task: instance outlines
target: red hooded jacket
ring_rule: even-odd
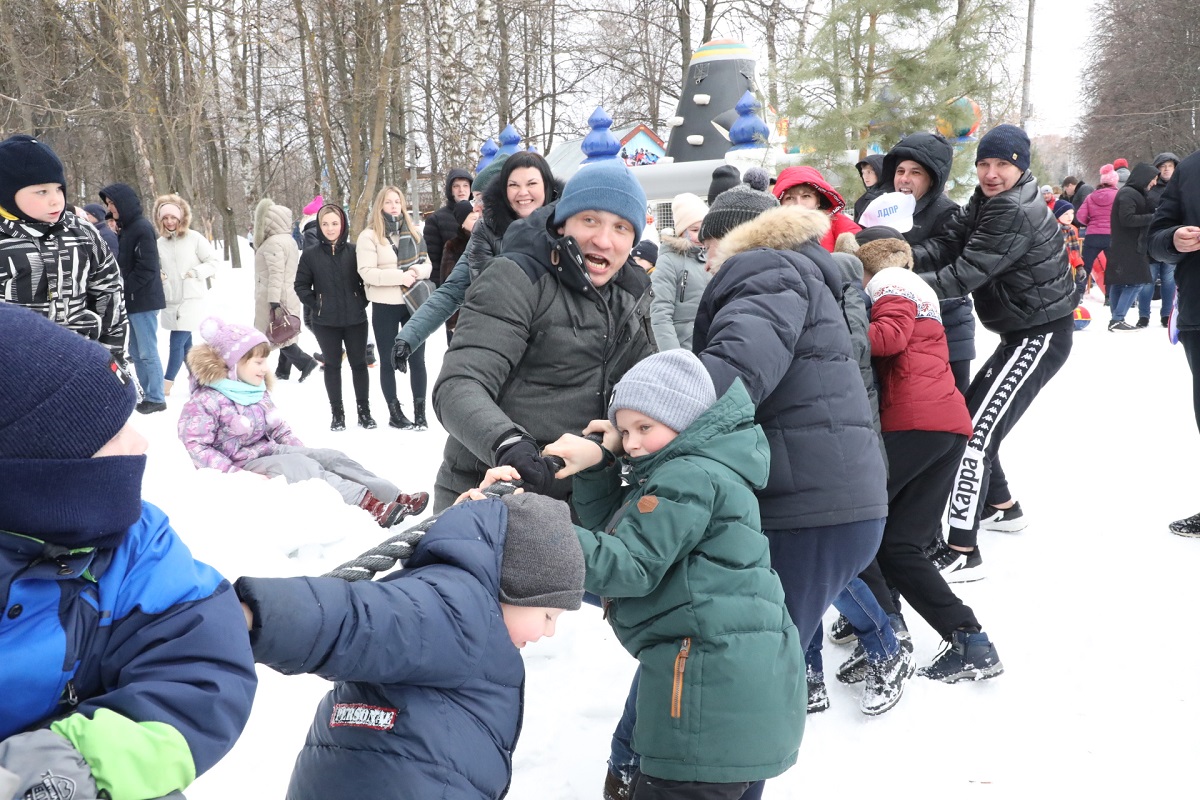
[[[863,229],[842,211],[847,206],[841,195],[826,181],[817,169],[807,166],[798,166],[785,168],[779,175],[773,191],[777,199],[781,199],[784,193],[790,188],[804,184],[811,184],[831,205],[829,212],[831,220],[831,228],[821,240],[820,244],[829,252],[834,252],[835,243],[839,235],[846,232],[857,233]]]

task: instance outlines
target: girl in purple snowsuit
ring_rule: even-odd
[[[339,450],[307,448],[294,434],[273,403],[266,386],[272,374],[266,364],[271,348],[264,334],[252,327],[230,324],[212,316],[203,322],[199,331],[207,343],[193,348],[186,357],[191,374],[191,396],[184,407],[178,425],[178,434],[197,468],[211,468],[226,472],[245,470],[270,478],[280,476],[289,483],[318,478],[332,485],[349,505],[356,505],[372,514],[381,527],[390,527],[409,515],[421,513],[428,502],[428,493],[404,494],[394,484],[374,474]]]

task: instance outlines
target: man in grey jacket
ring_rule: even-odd
[[[470,285],[451,346],[433,393],[434,409],[449,435],[435,487],[435,510],[447,508],[461,492],[478,485],[489,467],[503,464],[515,467],[529,490],[562,498],[570,492],[570,479],[556,480],[554,464],[541,456],[541,448],[565,432],[580,433],[589,421],[603,417],[612,387],[634,363],[656,350],[649,320],[650,280],[640,268],[624,268],[645,224],[645,194],[625,166],[615,160],[583,166],[566,186],[561,199],[512,224],[505,235],[503,249]]]

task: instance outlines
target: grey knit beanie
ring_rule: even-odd
[[[584,586],[585,572],[582,549],[566,504],[545,496],[526,492],[504,496],[502,500],[508,509],[507,529],[501,566],[499,599],[506,604],[525,607],[539,607],[575,610],[580,609]]]
[[[743,183],[721,193],[712,204],[702,223],[699,235],[701,243],[710,239],[720,239],[725,237],[729,231],[741,224],[755,218],[766,211],[779,206],[778,200],[769,193],[758,191]]]
[[[691,352],[683,349],[673,349],[646,357],[629,370],[615,386],[609,408],[609,420],[615,427],[617,411],[623,409],[636,411],[662,423],[677,432],[683,431],[717,401],[714,383],[699,358]]]

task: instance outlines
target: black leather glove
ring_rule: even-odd
[[[514,443],[500,448],[496,455],[496,464],[514,467],[520,474],[523,488],[530,492],[554,496],[561,494],[561,490],[552,493],[552,488],[555,483],[554,473],[561,467],[561,462],[541,456],[536,444],[528,439],[521,439]],[[570,486],[569,481],[559,481],[566,484]]]
[[[397,339],[392,351],[392,362],[394,369],[402,373],[406,373],[408,365],[407,362],[411,352],[408,344]]]

